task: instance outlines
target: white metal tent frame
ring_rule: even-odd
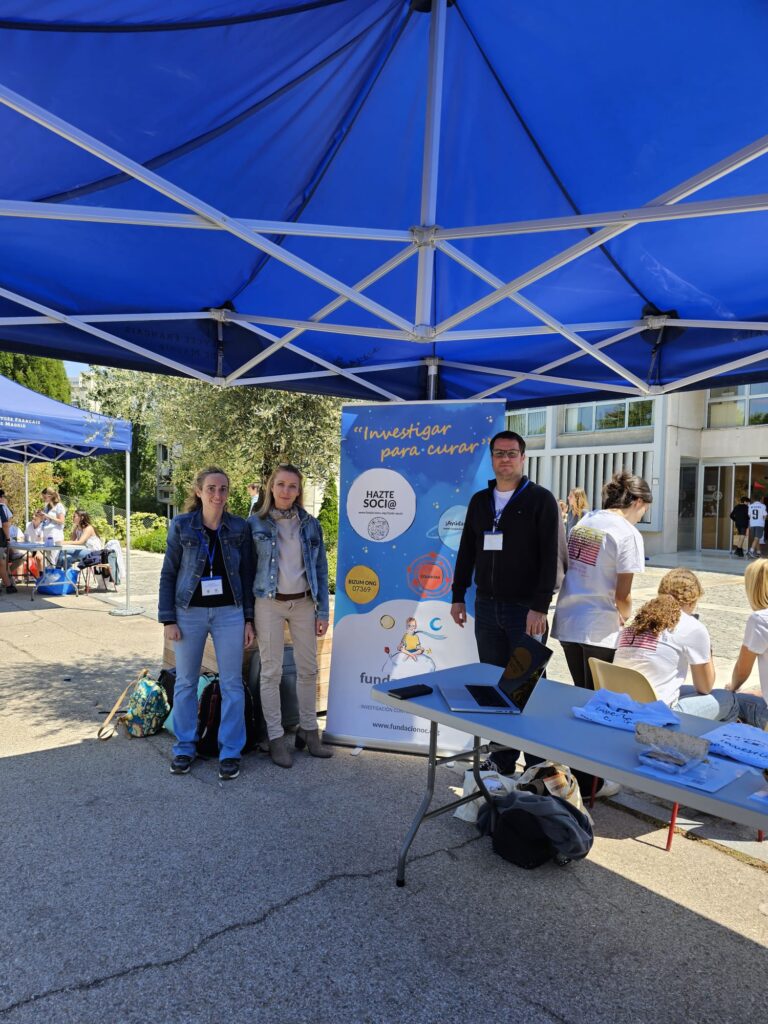
[[[676,326],[766,332],[765,322],[674,318],[662,315],[635,320],[565,324],[520,294],[524,289],[641,223],[731,215],[768,210],[768,193],[675,205],[768,152],[768,134],[637,208],[507,223],[448,228],[436,225],[447,0],[434,0],[431,13],[428,84],[422,168],[420,221],[417,227],[387,229],[244,219],[226,214],[5,86],[0,85],[0,103],[177,203],[188,212],[178,214],[49,203],[0,201],[0,216],[122,224],[190,230],[215,230],[228,233],[334,293],[336,297],[305,320],[269,316],[267,312],[235,313],[225,310],[72,316],[2,287],[0,295],[37,315],[0,318],[0,327],[54,323],[66,325],[181,374],[221,386],[260,385],[337,376],[347,378],[380,398],[399,402],[402,398],[375,383],[375,373],[413,366],[410,360],[348,370],[294,343],[307,330],[397,340],[417,345],[558,333],[574,346],[573,352],[530,370],[515,371],[428,356],[428,399],[436,396],[436,377],[440,366],[457,368],[499,380],[471,397],[481,399],[527,380],[621,394],[647,396],[679,390],[719,374],[740,369],[768,358],[766,349],[662,385],[649,385],[604,351],[613,344],[645,330]],[[102,328],[98,324],[194,319],[236,323],[271,343],[226,376],[211,375],[147,349]],[[573,230],[599,229],[510,281],[504,281],[452,245],[453,240]],[[270,235],[339,238],[350,240],[403,243],[394,256],[351,286],[268,239]],[[485,296],[438,323],[429,323],[435,253],[439,251],[492,288]],[[365,295],[365,291],[414,255],[418,262],[413,323]],[[523,308],[539,326],[462,330],[460,325],[505,299]],[[577,359],[597,361],[617,375],[617,383],[572,378],[550,373]],[[305,373],[253,375],[255,370],[283,348],[311,363]],[[384,325],[371,328],[325,322],[326,318],[349,301],[362,308]],[[595,344],[584,335],[614,332]],[[269,327],[286,330],[281,335],[267,331]]]

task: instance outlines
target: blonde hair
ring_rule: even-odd
[[[303,508],[303,486],[304,480],[303,475],[299,469],[294,465],[289,463],[282,463],[277,465],[271,474],[266,484],[264,497],[262,503],[256,513],[260,518],[266,518],[274,505],[274,500],[272,489],[277,476],[281,472],[286,472],[296,476],[299,481],[299,491],[293,505]]]
[[[60,497],[59,492],[52,488],[46,486],[41,493],[42,497],[50,496],[49,503],[51,505],[55,505],[60,503]]]
[[[659,583],[658,594],[671,596],[681,605],[691,605],[696,604],[703,594],[703,588],[697,576],[690,570],[683,568],[676,568],[667,573]]]
[[[768,560],[762,558],[754,561],[746,567],[744,578],[745,590],[751,608],[756,611],[768,608]]]
[[[650,600],[642,606],[630,624],[631,630],[635,633],[650,633],[657,637],[664,629],[673,630],[681,618],[681,608],[674,596],[665,594]]]
[[[574,500],[573,502],[575,511],[580,518],[590,510],[589,502],[586,493],[582,488],[575,487],[570,490],[569,497],[572,495]]]
[[[202,490],[204,485],[205,479],[210,475],[221,475],[225,477],[229,486],[230,480],[228,474],[222,469],[218,467],[210,466],[198,472],[194,479],[184,507],[184,512],[190,512],[202,508],[202,501],[196,490]]]

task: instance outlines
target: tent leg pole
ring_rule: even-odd
[[[24,467],[24,527],[26,530],[26,524],[30,521],[29,508],[29,464],[27,459],[25,456]]]
[[[427,401],[435,401],[437,396],[438,374],[438,369],[439,359],[436,357],[427,357],[426,361],[428,374],[427,383]]]
[[[125,486],[126,496],[126,534],[125,557],[126,574],[125,585],[125,608],[115,608],[110,611],[111,615],[124,617],[144,614],[144,607],[130,607],[131,560],[131,530],[130,519],[131,515],[130,496],[130,451],[126,450]]]

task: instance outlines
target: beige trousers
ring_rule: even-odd
[[[315,606],[310,596],[298,600],[284,602],[269,598],[255,598],[255,625],[261,661],[260,689],[262,706],[269,739],[276,739],[283,735],[279,686],[281,681],[284,650],[284,624],[288,622],[294,649],[294,656],[297,672],[297,693],[301,728],[305,730],[317,730],[316,703],[316,681],[317,675]]]

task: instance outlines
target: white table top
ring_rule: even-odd
[[[56,542],[51,544],[42,542],[10,541],[9,546],[15,550],[28,551],[33,551],[60,550],[68,545],[64,542]]]
[[[389,696],[388,690],[409,682],[404,680],[372,687],[372,696],[380,702],[432,721],[558,762],[616,781],[634,789],[723,818],[768,831],[768,813],[748,797],[766,784],[760,776],[751,770],[716,793],[707,793],[637,772],[639,747],[632,733],[577,719],[570,709],[587,703],[593,692],[548,679],[541,679],[522,714],[456,713],[449,709],[436,687],[498,682],[501,670],[497,666],[473,664],[439,671],[417,680],[433,687],[433,694],[405,701]],[[682,731],[697,736],[713,730],[718,723],[700,717],[678,714]]]

